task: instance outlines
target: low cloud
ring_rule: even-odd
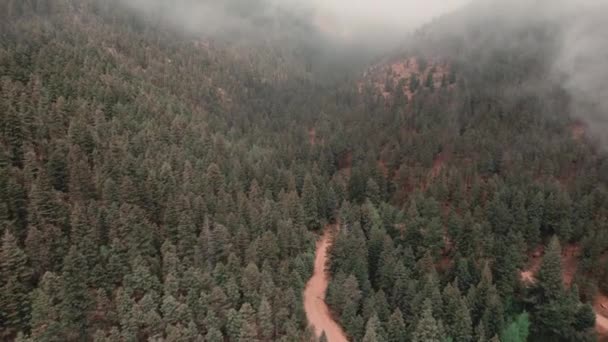
[[[469,0],[347,0],[311,0],[311,4],[317,19],[323,24],[327,25],[327,30],[347,39],[376,38],[374,39],[391,38],[404,34],[436,17],[449,12],[469,2]]]
[[[553,23],[560,29],[554,33],[558,43],[557,52],[547,63],[572,100],[571,116],[585,121],[592,132],[608,145],[608,31],[605,27],[605,19],[608,15],[608,0],[220,0],[113,0],[149,18],[153,18],[184,32],[209,36],[229,36],[240,35],[253,42],[257,39],[276,40],[277,35],[289,42],[294,37],[313,47],[318,40],[322,40],[326,50],[323,56],[340,56],[339,50],[347,46],[348,55],[359,53],[363,54],[398,47],[409,33],[429,21],[459,8],[464,9],[443,21],[444,33],[457,35],[459,27],[468,23],[473,16],[481,26],[479,30],[491,30],[496,29],[492,18],[499,18],[511,27],[517,27],[524,22]],[[491,42],[499,45],[512,42]]]
[[[448,12],[470,1],[468,0],[214,0],[176,0],[171,2],[163,0],[116,0],[128,7],[150,17],[157,17],[176,28],[189,33],[198,33],[210,35],[228,32],[251,32],[263,31],[269,27],[280,27],[284,29],[291,24],[296,26],[302,24],[315,27],[328,36],[346,41],[377,40],[391,40],[401,37],[411,30],[435,17]]]
[[[604,146],[608,146],[608,32],[605,25],[608,14],[608,1],[600,0],[593,1],[582,1],[566,9],[559,18],[563,23],[564,31],[562,35],[560,52],[554,64],[555,71],[563,81],[563,86],[572,98],[571,107],[572,116],[585,122],[593,135],[599,139]]]

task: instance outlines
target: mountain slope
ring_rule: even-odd
[[[285,43],[291,32],[279,32],[261,41],[246,41],[227,35],[182,34],[153,15],[144,17],[108,1],[4,1],[0,1],[1,22],[0,71],[0,214],[2,241],[0,252],[0,334],[4,340],[187,341],[309,341],[314,333],[305,316],[302,292],[315,267],[315,240],[326,224],[341,225],[329,252],[326,304],[350,340],[442,340],[563,341],[595,339],[593,300],[606,282],[608,160],[583,121],[570,117],[577,98],[550,62],[560,51],[553,20],[517,15],[518,20],[501,18],[477,3],[426,26],[404,43],[404,47],[352,75],[359,62],[356,57],[335,69],[335,60],[322,58],[326,42],[295,39]],[[562,284],[561,248],[581,252],[567,261],[577,272]],[[520,273],[542,256],[535,284],[521,282]]]

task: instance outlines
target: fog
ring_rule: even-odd
[[[329,38],[336,38],[344,42],[381,41],[394,42],[418,26],[436,17],[453,10],[470,0],[177,0],[170,2],[162,0],[117,0],[122,4],[145,15],[159,17],[166,23],[185,32],[212,35],[229,32],[249,33],[269,32],[264,30],[270,26],[279,27],[284,30],[291,29],[300,25],[308,25],[317,29]]]
[[[491,58],[493,49],[500,50],[505,47],[517,47],[529,51],[533,55],[541,52],[548,73],[542,78],[531,79],[529,83],[517,85],[531,89],[555,85],[562,88],[568,95],[570,102],[569,112],[572,118],[582,121],[591,137],[598,139],[602,146],[608,150],[608,27],[605,22],[608,17],[608,0],[475,0],[461,10],[431,25],[433,33],[419,38],[421,45],[441,45],[446,41],[440,38],[448,36],[461,38],[461,42],[473,49],[476,56],[485,56]],[[527,26],[550,27],[550,42],[538,42],[525,36],[504,34],[500,31],[516,31]],[[476,32],[484,32],[485,37],[493,37],[493,40],[478,42],[479,36]],[[436,48],[433,52],[448,53],[453,46]],[[473,61],[481,61],[472,59],[465,62],[471,66]],[[552,48],[543,51],[548,45]],[[444,56],[449,59],[455,56]]]
[[[593,1],[581,1],[564,8],[559,18],[563,24],[564,30],[561,35],[560,52],[554,62],[554,72],[563,80],[562,84],[572,98],[571,112],[572,116],[585,122],[591,134],[599,139],[603,147],[608,147],[608,29],[605,24],[608,16],[608,0],[595,0]]]
[[[608,33],[604,21],[608,14],[608,0],[359,0],[177,0],[170,2],[163,0],[116,0],[125,6],[148,17],[155,18],[175,29],[191,34],[210,36],[245,36],[246,40],[255,43],[256,39],[271,40],[299,45],[304,40],[308,46],[322,46],[317,42],[323,41],[322,56],[333,54],[334,59],[343,60],[345,55],[368,54],[373,50],[380,53],[404,44],[406,36],[420,26],[448,13],[457,12],[434,22],[443,26],[443,34],[458,35],[467,31],[463,27],[476,22],[480,31],[497,30],[495,18],[508,22],[507,27],[517,27],[527,22],[548,22],[557,27],[554,37],[558,46],[554,54],[545,61],[552,73],[551,78],[557,79],[572,99],[571,116],[585,121],[590,131],[608,145]],[[509,44],[518,42],[486,42],[490,44]],[[463,36],[464,41],[476,38]],[[336,58],[341,48],[342,54]]]
[[[311,0],[310,3],[313,7],[316,18],[320,20],[323,29],[322,23],[327,24],[327,31],[338,35],[346,39],[353,39],[370,38],[374,39],[383,38],[391,38],[396,35],[404,34],[436,17],[454,10],[470,0],[336,0]]]

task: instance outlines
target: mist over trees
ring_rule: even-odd
[[[373,53],[346,58],[356,45],[331,50],[333,40],[309,22],[282,12],[280,4],[260,1],[196,2],[218,11],[239,14],[239,20],[182,23],[186,25],[257,25],[255,30],[180,31],[174,22],[162,22],[163,7],[128,12],[117,0],[0,0],[0,340],[30,341],[308,341],[316,339],[303,311],[302,291],[313,270],[315,241],[326,226],[336,226],[327,269],[331,277],[325,301],[351,341],[596,341],[594,300],[607,290],[608,157],[589,128],[594,121],[578,121],[572,110],[581,101],[578,91],[596,101],[604,88],[593,94],[578,86],[596,84],[558,73],[566,34],[555,35],[557,13],[539,17],[517,3],[508,8],[523,15],[505,17],[487,14],[492,5],[473,4],[422,27],[393,52],[363,67]],[[197,11],[191,7],[172,7],[166,11]],[[581,77],[600,62],[594,57]],[[277,12],[260,10],[270,3]]]

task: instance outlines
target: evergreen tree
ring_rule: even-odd
[[[88,291],[85,272],[87,268],[86,261],[83,256],[75,247],[72,247],[66,257],[62,274],[61,293],[62,291],[62,301],[60,309],[60,316],[64,331],[68,339],[75,338],[83,338],[86,336],[87,322],[86,318],[91,305],[91,301]]]
[[[47,272],[42,276],[38,287],[32,292],[32,308],[31,331],[31,337],[36,340],[43,341],[56,341],[61,335],[61,329],[59,313],[60,287],[60,279],[53,273]]]
[[[265,340],[272,340],[274,337],[274,324],[270,304],[267,299],[263,297],[260,303],[258,311],[258,324],[260,329],[261,337]]]
[[[413,342],[438,342],[442,341],[442,337],[440,331],[438,323],[433,316],[432,303],[430,299],[426,299],[423,305],[423,310],[414,332],[413,337]]]
[[[367,342],[382,342],[386,341],[385,332],[381,325],[377,315],[373,315],[368,321],[365,328],[365,334],[362,341]]]
[[[317,190],[312,180],[311,174],[307,174],[304,179],[302,190],[302,200],[304,212],[304,222],[307,227],[311,229],[318,229],[320,225],[317,209],[318,208],[317,197]]]
[[[30,283],[32,272],[28,264],[27,256],[19,247],[15,238],[11,233],[9,229],[6,229],[3,234],[0,254],[0,321],[7,338],[15,333],[19,331],[24,331],[29,328],[31,304],[29,295]]]
[[[252,30],[208,34],[203,40],[182,35],[167,24],[168,5],[154,0],[145,9],[123,8],[123,1],[0,0],[0,236],[0,340],[35,341],[315,341],[314,329],[308,327],[301,294],[313,270],[316,232],[325,224],[340,224],[329,250],[327,304],[352,341],[450,340],[455,341],[595,341],[594,309],[588,304],[606,279],[602,256],[608,241],[608,160],[590,128],[570,118],[570,100],[547,73],[546,60],[560,44],[551,33],[561,24],[550,12],[540,23],[531,15],[513,24],[487,12],[447,17],[452,29],[447,36],[440,19],[409,40],[406,49],[368,68],[354,80],[344,75],[369,58],[339,47],[335,55],[350,53],[357,58],[325,58],[321,39],[303,39],[318,30],[287,9],[278,22],[261,1],[225,5],[221,12]],[[526,254],[554,235],[576,252],[577,270],[573,284],[563,285],[559,245],[550,242],[535,284],[518,282]],[[593,113],[598,107],[577,103],[581,110]],[[589,18],[574,12],[574,22]],[[536,13],[527,5],[516,10]]]
[[[503,342],[524,342],[528,340],[529,330],[530,325],[529,315],[525,312],[516,317],[516,319],[510,324],[508,326],[502,334],[501,333],[500,340]]]
[[[564,290],[562,278],[561,247],[558,238],[554,236],[550,241],[547,247],[537,276],[538,282],[538,287],[540,292],[541,300],[546,301],[556,300],[564,294]]]
[[[238,341],[241,342],[256,342],[260,341],[258,338],[258,327],[255,316],[255,312],[249,303],[246,303],[240,308],[239,313],[241,324]]]
[[[406,328],[401,311],[397,308],[393,313],[390,318],[387,325],[387,342],[403,342],[407,341]]]
[[[465,342],[472,341],[473,337],[473,333],[472,322],[467,304],[464,298],[460,298],[454,317],[454,322],[452,326],[452,331],[451,336],[455,342]]]

